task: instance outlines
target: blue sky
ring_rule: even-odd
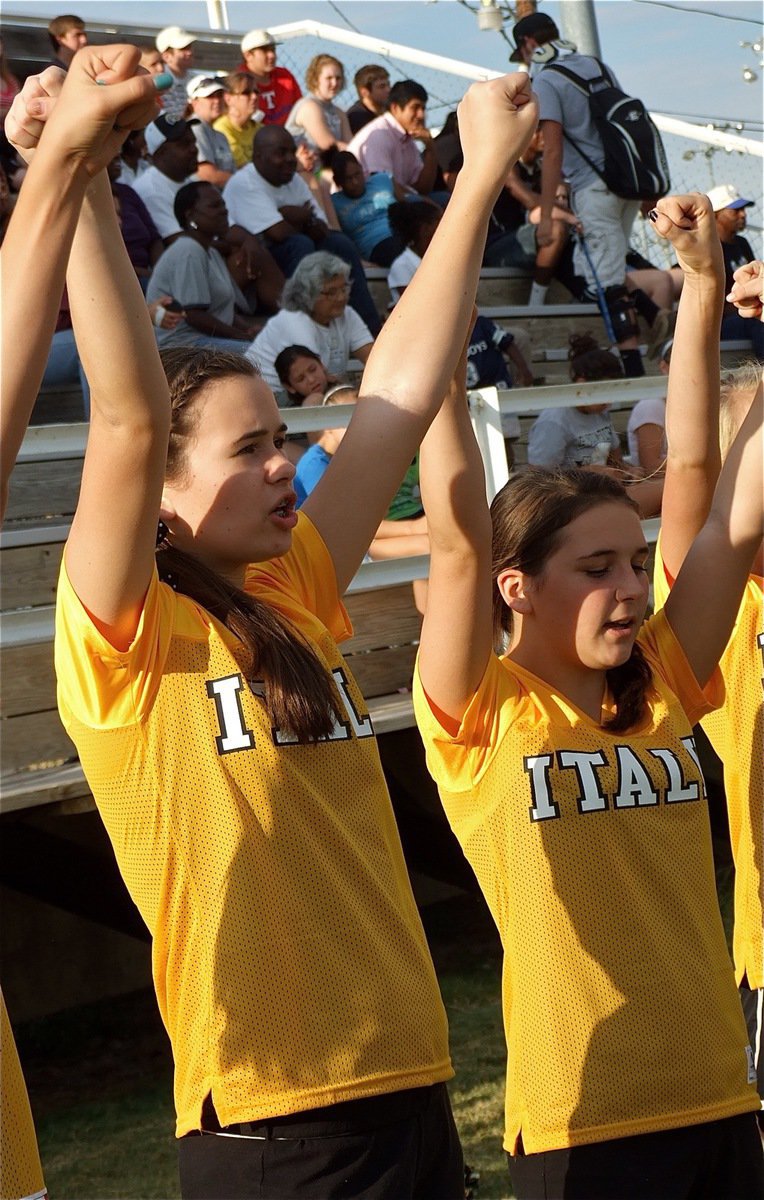
[[[639,0],[597,0],[595,5],[603,56],[617,73],[625,90],[638,95],[654,110],[762,122],[762,69],[752,51],[740,48],[740,40],[753,42],[762,36],[762,6],[759,0],[689,0],[672,0],[674,9]],[[455,0],[336,0],[335,8],[325,0],[263,0],[228,0],[228,10],[232,31],[311,18],[335,25],[343,25],[338,9],[362,32],[501,70],[507,65],[507,46],[498,34],[478,32],[476,19]],[[56,3],[32,0],[4,0],[5,12],[50,16],[62,11],[75,11],[85,19],[157,25],[175,23],[199,28],[207,25],[206,5],[198,0],[67,0]],[[745,65],[758,71],[759,82],[747,85],[741,77]],[[557,19],[561,5],[549,0],[540,6]]]

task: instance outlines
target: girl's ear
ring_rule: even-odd
[[[514,612],[521,615],[527,615],[533,611],[531,594],[532,588],[532,581],[531,577],[516,569],[510,568],[499,573],[496,583],[505,604]]]

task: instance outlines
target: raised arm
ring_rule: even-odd
[[[114,156],[130,128],[145,125],[157,112],[154,76],[133,77],[139,53],[127,46],[88,47],[75,56],[67,76],[55,66],[26,81],[5,122],[8,137],[31,163],[2,247],[2,403],[0,433],[0,501],[4,512],[9,478],[42,380],[64,284],[66,266],[82,200],[92,174]],[[57,117],[41,137],[53,100],[61,94]],[[109,87],[95,87],[96,78],[109,79]],[[34,286],[30,286],[29,265],[34,264]]]
[[[66,551],[67,570],[74,589],[103,632],[118,649],[126,648],[133,639],[153,567],[156,531],[169,434],[170,408],[168,391],[144,297],[121,238],[107,178],[103,171],[88,190],[73,245],[67,280],[73,326],[80,356],[91,390],[91,417],[80,496]]]
[[[509,168],[523,150],[536,127],[537,109],[526,74],[517,74],[471,86],[459,108],[459,124],[465,162],[448,205],[424,259],[374,345],[364,372],[360,399],[347,433],[324,477],[303,507],[321,531],[333,557],[341,588],[351,579],[449,386],[471,317],[490,212]]]
[[[668,447],[662,505],[661,544],[663,561],[670,576],[675,579],[689,549],[708,516],[721,466],[719,443],[720,327],[724,298],[724,262],[710,201],[699,193],[662,199],[657,203],[656,231],[671,242],[684,274],[671,357],[666,408],[666,431]]]
[[[426,609],[420,642],[419,669],[424,690],[439,711],[441,721],[455,732],[463,713],[482,676],[492,648],[491,577],[491,525],[482,460],[471,425],[465,387],[467,345],[445,401],[425,437],[420,454],[420,485],[430,541],[430,567]]]
[[[698,681],[704,685],[716,666],[729,639],[755,555],[764,535],[764,389],[760,383],[750,409],[726,458],[706,521],[688,552],[665,606],[668,618]]]

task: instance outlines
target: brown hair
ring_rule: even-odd
[[[367,64],[358,69],[354,76],[354,83],[360,98],[362,88],[369,90],[376,79],[390,79],[389,72],[384,66],[377,64]]]
[[[501,651],[512,631],[512,612],[502,599],[496,582],[501,572],[513,568],[531,576],[540,576],[548,559],[558,547],[563,529],[584,512],[604,503],[620,503],[638,512],[637,506],[617,480],[599,473],[580,469],[558,471],[535,467],[512,478],[496,496],[491,507],[493,534],[492,547],[493,613],[494,642]],[[651,671],[639,645],[635,642],[630,658],[621,666],[607,671],[607,680],[616,703],[616,715],[606,724],[613,732],[622,732],[638,724],[644,715],[648,690],[652,683]]]
[[[623,368],[619,358],[607,351],[600,348],[595,338],[591,334],[570,335],[568,356],[572,380],[597,381],[619,379],[623,377]]]
[[[243,652],[242,669],[250,679],[254,676],[264,681],[266,707],[274,727],[290,732],[303,742],[329,737],[336,720],[345,720],[332,679],[303,635],[274,608],[234,585],[191,554],[176,548],[166,538],[158,547],[156,555],[159,578],[198,603],[240,639]],[[234,376],[259,377],[256,367],[237,353],[181,347],[163,351],[161,355],[170,390],[172,413],[166,472],[168,482],[183,481],[188,444],[198,431],[201,408],[196,402],[208,384]]]
[[[762,378],[762,365],[754,360],[747,360],[737,367],[722,373],[720,400],[720,425],[719,432],[722,461],[724,461],[735,439]]]
[[[83,20],[77,16],[72,14],[64,14],[54,18],[49,22],[48,29],[49,39],[54,51],[58,51],[59,47],[59,39],[68,33],[71,29],[81,30],[85,30],[85,24]]]
[[[245,92],[256,93],[256,81],[254,75],[246,71],[240,71],[228,74],[222,82],[223,89],[230,94],[241,94]]]
[[[308,91],[313,92],[317,86],[320,73],[322,68],[326,65],[332,65],[338,68],[342,77],[341,88],[344,89],[345,85],[345,74],[343,64],[335,57],[329,54],[324,53],[316,56],[310,60],[305,72],[305,83]]]

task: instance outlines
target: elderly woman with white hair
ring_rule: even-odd
[[[348,265],[337,256],[321,251],[305,256],[284,286],[281,311],[269,320],[246,352],[246,357],[259,367],[265,380],[275,391],[281,387],[274,363],[279,353],[287,347],[296,344],[306,346],[317,353],[329,374],[339,376],[346,372],[351,356],[365,363],[371,351],[373,338],[368,328],[348,302],[350,289]]]

